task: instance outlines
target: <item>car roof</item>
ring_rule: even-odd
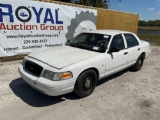
[[[89,31],[82,32],[84,33],[95,33],[100,34],[113,35],[125,33],[132,33],[130,32],[118,30],[93,30]]]

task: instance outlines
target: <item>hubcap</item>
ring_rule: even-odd
[[[88,76],[84,79],[82,87],[83,91],[87,91],[86,92],[91,90],[92,88],[93,83],[91,82],[93,82],[93,78],[90,76]]]
[[[139,62],[139,66],[141,66],[142,62],[140,58]]]
[[[88,88],[89,88],[91,84],[91,80],[88,78],[87,78],[85,83],[85,87]]]
[[[138,62],[139,67],[141,67],[143,64],[143,58],[140,58]]]

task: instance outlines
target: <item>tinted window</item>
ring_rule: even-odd
[[[125,36],[128,48],[133,47],[139,45],[138,41],[137,40],[134,35],[130,34],[124,34],[124,36]]]
[[[122,35],[115,35],[112,40],[110,47],[111,48],[119,48],[120,50],[125,49],[124,41]]]

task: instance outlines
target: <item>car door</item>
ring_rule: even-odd
[[[140,47],[138,41],[134,35],[129,33],[128,33],[124,34],[124,36],[127,44],[128,54],[128,66],[134,64],[137,60],[140,54],[140,50],[141,52]]]
[[[127,64],[128,52],[128,50],[126,48],[126,44],[121,34],[117,34],[119,35],[115,35],[111,41],[110,46],[109,44],[109,49],[114,48],[118,48],[121,50],[118,52],[109,52],[109,50],[106,54],[106,75],[108,75],[112,73],[120,70],[125,68]]]

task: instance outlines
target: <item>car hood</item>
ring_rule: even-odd
[[[29,57],[30,57],[45,63],[58,69],[61,69],[65,67],[73,64],[84,60],[90,58],[99,54],[101,54],[96,52],[91,51],[78,48],[67,46],[62,46],[60,47],[56,47],[48,49],[43,50],[36,52],[30,54]]]

